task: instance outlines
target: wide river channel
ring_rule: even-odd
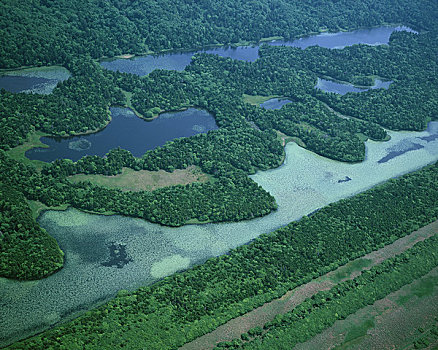
[[[40,216],[39,222],[59,243],[65,254],[65,265],[63,269],[48,278],[39,281],[21,282],[0,278],[0,347],[48,328],[59,322],[65,321],[112,297],[121,289],[132,290],[140,286],[149,284],[175,272],[203,262],[208,258],[222,254],[257,237],[261,234],[270,232],[317,209],[330,203],[355,194],[391,178],[407,173],[438,160],[438,122],[431,122],[425,132],[388,132],[392,140],[385,142],[366,141],[366,160],[362,163],[348,164],[327,159],[291,143],[285,145],[286,157],[283,165],[275,169],[260,172],[250,177],[274,196],[278,204],[278,210],[264,217],[245,222],[201,225],[190,225],[178,228],[164,227],[141,220],[119,216],[103,216],[87,214],[73,209],[62,211],[47,211]],[[115,250],[121,252],[119,261],[113,261],[112,257]]]

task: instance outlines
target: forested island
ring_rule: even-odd
[[[334,1],[238,1],[200,2],[187,1],[130,3],[126,1],[37,1],[18,3],[4,0],[1,6],[0,66],[2,74],[18,67],[59,65],[70,71],[70,78],[60,81],[50,94],[0,92],[0,276],[11,279],[36,280],[49,276],[63,267],[64,255],[57,243],[35,220],[40,209],[72,207],[96,214],[129,216],[172,227],[187,225],[252,220],[278,210],[276,199],[248,175],[279,167],[285,159],[284,143],[293,142],[321,156],[352,164],[366,160],[366,141],[383,142],[389,139],[388,130],[421,131],[438,118],[438,5],[432,1],[407,2]],[[300,285],[393,242],[438,219],[438,168],[436,163],[329,206],[232,251],[133,292],[123,291],[114,299],[75,320],[10,346],[15,349],[82,348],[176,349]],[[291,311],[235,340],[218,344],[220,348],[282,349],[287,344],[303,342],[345,317],[433,271],[437,265],[435,235],[393,258],[389,258],[350,281],[341,282],[328,292],[320,292]],[[76,161],[61,158],[49,163],[28,160],[24,151],[39,145],[39,136],[48,135],[64,138],[96,132],[111,122],[110,106],[128,106],[136,116],[151,121],[164,111],[178,111],[193,107],[207,111],[214,117],[218,129],[172,140],[137,157],[122,148],[111,149],[104,157],[88,155]],[[261,45],[255,62],[198,53],[182,71],[158,69],[144,76],[105,69],[98,61],[106,57],[137,55],[229,45],[257,44],[280,38],[287,40],[322,32],[335,32],[400,23],[417,31],[393,31],[387,45],[354,45],[339,49]],[[152,190],[109,187],[97,177],[165,171],[169,173],[195,168],[202,181],[188,181],[184,184],[158,186]],[[389,88],[369,89],[359,93],[336,94],[315,88],[319,77],[371,88],[377,79],[391,82]],[[278,109],[260,108],[259,103],[274,97],[289,101]],[[86,175],[94,175],[83,181],[72,181]],[[395,281],[383,289],[387,280]]]

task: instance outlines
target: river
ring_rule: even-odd
[[[146,75],[156,69],[161,69],[182,71],[186,66],[190,64],[192,57],[197,53],[204,52],[234,59],[252,62],[258,58],[260,45],[253,45],[234,48],[228,47],[222,47],[206,50],[168,53],[160,55],[152,55],[135,57],[130,59],[113,59],[100,62],[103,67],[110,70],[136,74],[142,76]],[[387,26],[375,28],[355,30],[350,32],[324,33],[317,35],[305,37],[291,41],[273,41],[265,44],[277,46],[287,46],[298,47],[302,49],[315,45],[332,49],[338,49],[356,44],[364,44],[373,45],[388,44],[390,36],[394,31],[401,31],[416,32],[409,28],[404,26]]]

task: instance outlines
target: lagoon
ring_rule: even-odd
[[[367,91],[370,89],[377,89],[381,88],[388,89],[392,82],[393,81],[384,81],[377,79],[375,79],[374,85],[369,88],[359,87],[352,85],[354,84],[347,83],[335,82],[335,81],[318,78],[315,88],[321,90],[325,92],[330,92],[338,94],[343,95],[350,92],[360,93],[361,92]]]
[[[251,62],[255,61],[259,56],[259,51],[260,45],[242,46],[236,48],[226,47],[186,52],[176,52],[157,55],[141,56],[128,59],[117,59],[104,61],[100,64],[105,68],[114,71],[119,71],[125,73],[130,73],[142,76],[146,75],[156,69],[161,69],[182,71],[186,66],[190,64],[193,55],[201,52],[218,55],[224,57]],[[265,44],[276,46],[290,46],[304,49],[310,46],[318,45],[319,46],[332,49],[338,49],[357,44],[379,45],[388,43],[391,34],[395,31],[404,31],[418,33],[407,27],[403,26],[387,26],[368,29],[362,29],[349,32],[326,33],[305,37],[291,41],[276,41],[268,42]]]
[[[327,159],[291,143],[287,144],[285,162],[279,168],[256,173],[250,177],[273,195],[278,203],[278,210],[262,218],[235,223],[192,225],[176,228],[164,227],[138,219],[119,216],[103,216],[87,214],[73,209],[62,211],[46,211],[37,220],[59,243],[65,254],[65,267],[50,277],[38,281],[22,282],[0,278],[0,347],[42,331],[60,322],[64,322],[111,298],[121,289],[132,290],[221,254],[314,211],[327,204],[355,194],[391,178],[414,170],[438,160],[438,122],[431,122],[425,132],[388,132],[392,139],[386,143],[366,141],[366,159],[363,163],[349,164]],[[67,154],[75,160],[86,154],[104,154],[111,148],[119,146],[130,149],[124,142],[131,141],[136,142],[130,150],[136,155],[144,153],[150,138],[159,137],[131,134],[159,121],[159,117],[151,123],[141,120],[128,110],[111,108],[113,120],[102,132],[63,140],[57,144],[53,138],[51,147],[62,144],[64,148],[59,154]],[[388,42],[390,34],[401,27],[382,27],[368,30],[367,38],[362,36],[364,30],[347,33],[322,34],[288,43],[276,41],[269,45],[289,45],[304,48],[316,44],[334,49],[347,45],[362,43],[374,45]],[[157,68],[183,70],[195,52],[188,53],[141,57],[130,60],[117,60],[101,63],[105,68],[144,75]],[[259,46],[233,49],[217,48],[207,52],[249,61],[257,59]],[[187,123],[188,118],[183,120],[193,132],[203,132],[217,126],[202,122],[211,117],[205,112],[189,109],[186,113],[200,113],[201,123]],[[112,131],[107,145],[99,150],[100,135],[120,121],[120,127]],[[49,155],[57,151],[40,151],[44,161],[49,161],[60,157]],[[161,117],[172,129],[175,114]],[[265,108],[278,108],[279,101],[272,101]],[[120,129],[126,125],[136,125],[126,133]],[[338,38],[346,39],[340,45]]]
[[[330,203],[355,194],[389,179],[417,169],[438,160],[438,122],[431,122],[427,130],[422,132],[388,132],[392,139],[387,142],[366,141],[366,159],[363,163],[349,164],[327,159],[291,143],[286,145],[286,161],[278,168],[257,173],[250,177],[274,196],[278,204],[278,210],[264,217],[244,222],[201,225],[190,225],[176,228],[164,227],[137,219],[119,216],[103,216],[87,214],[73,209],[65,211],[48,211],[40,216],[39,222],[59,243],[65,254],[65,268],[42,281],[22,282],[0,279],[0,347],[66,320],[112,297],[121,289],[132,290],[140,286],[150,284],[165,276],[202,262],[211,257],[223,254],[234,248],[314,211]],[[402,150],[410,143],[420,144],[424,147],[398,153],[386,162],[379,162],[397,149]],[[114,261],[114,246],[122,253]]]
[[[291,103],[292,103],[292,101],[288,99],[282,98],[272,98],[260,104],[260,107],[270,110],[275,110],[280,109],[285,105]]]
[[[128,150],[135,156],[142,156],[146,151],[163,145],[168,141],[181,137],[187,137],[213,130],[218,128],[212,115],[205,111],[192,108],[179,112],[164,113],[151,121],[146,121],[136,116],[133,111],[127,108],[111,107],[112,120],[104,129],[96,133],[68,138],[42,137],[41,141],[50,147],[46,148],[34,148],[26,152],[26,158],[50,162],[60,158],[67,158],[76,161],[86,155],[96,155],[103,156],[112,149],[118,147]]]

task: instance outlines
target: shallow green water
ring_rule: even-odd
[[[428,131],[418,133],[408,132],[390,132],[391,140],[384,143],[370,141],[366,143],[368,156],[364,162],[356,164],[347,164],[323,158],[292,143],[286,146],[286,163],[277,169],[257,173],[251,177],[275,197],[279,207],[276,212],[262,218],[238,223],[193,225],[177,228],[163,227],[137,219],[115,216],[108,217],[87,214],[71,209],[64,212],[54,211],[45,212],[39,219],[40,224],[57,239],[66,256],[66,264],[62,270],[46,279],[33,282],[19,282],[0,279],[0,347],[43,329],[97,303],[114,296],[119,289],[131,289],[151,283],[159,278],[201,262],[210,257],[218,255],[299,218],[329,203],[352,195],[388,179],[414,170],[438,159],[438,138],[432,136],[438,134],[438,121],[429,125]],[[121,268],[117,266],[103,266],[110,260],[110,250],[115,244],[123,246],[128,258]],[[395,152],[395,156],[382,163],[378,161]],[[352,180],[338,182],[348,177]],[[414,143],[423,147],[411,147]]]

